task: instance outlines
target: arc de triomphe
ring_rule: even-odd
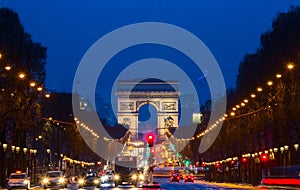
[[[138,139],[138,122],[139,110],[144,104],[149,104],[155,107],[157,111],[157,121],[158,135],[157,140],[162,141],[165,139],[164,130],[165,127],[178,127],[178,99],[179,95],[178,86],[178,81],[164,81],[157,79],[148,79],[140,81],[118,81],[116,95],[118,99],[118,123],[128,126],[131,133],[130,140],[133,141]]]

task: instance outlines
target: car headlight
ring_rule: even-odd
[[[65,178],[61,177],[59,179],[59,183],[65,183]]]
[[[78,182],[80,185],[84,184],[84,179],[79,179]]]
[[[29,184],[30,183],[29,180],[24,180],[23,184],[24,183],[25,184]]]
[[[44,178],[43,181],[44,184],[46,184],[50,181],[49,180],[48,178]]]
[[[99,184],[99,180],[97,179],[95,179],[94,182],[94,184]]]
[[[114,175],[114,179],[117,180],[121,179],[120,178],[120,176],[118,175]]]
[[[136,180],[137,179],[137,175],[134,174],[132,177],[133,180]]]
[[[140,174],[139,177],[140,180],[144,180],[145,178],[143,174]]]

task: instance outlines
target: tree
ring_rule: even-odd
[[[36,87],[43,87],[46,75],[45,69],[46,57],[46,48],[39,43],[33,42],[30,35],[24,31],[24,29],[17,14],[8,8],[0,8],[0,51],[1,55],[0,64],[1,66],[0,70],[1,74],[0,79],[1,90],[0,99],[0,133],[4,133],[11,130],[14,132],[14,141],[18,144],[24,144],[24,134],[35,126],[40,122],[40,103],[43,96],[41,92],[36,89]],[[29,84],[34,81],[35,87],[31,86]],[[22,78],[20,74],[23,74]]]
[[[246,99],[250,102],[235,111],[236,116],[225,120],[221,133],[209,151],[205,154],[213,160],[219,151],[223,149],[227,157],[238,156],[244,153],[260,151],[285,145],[292,145],[299,141],[300,133],[300,123],[299,119],[300,111],[300,76],[299,72],[300,62],[300,6],[296,7],[291,7],[287,13],[279,13],[272,23],[272,29],[266,32],[261,35],[261,45],[254,54],[246,54],[239,67],[236,83],[236,89],[229,91],[228,98],[228,113],[232,112],[234,107],[242,102]],[[257,86],[263,87],[263,92],[257,92]],[[267,80],[272,80],[273,84],[267,86]],[[291,69],[287,69],[288,64],[295,66]],[[257,94],[255,98],[250,97],[251,93]],[[225,159],[226,157],[220,158]]]

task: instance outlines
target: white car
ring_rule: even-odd
[[[102,176],[101,177],[101,185],[99,186],[104,187],[115,187],[114,178],[114,171],[112,170],[106,170],[104,175]]]
[[[46,174],[46,175],[42,182],[44,189],[52,187],[65,188],[67,187],[67,182],[64,176],[64,172],[62,171],[48,171]]]
[[[106,170],[105,175],[105,177],[106,175],[109,181],[113,181],[114,179],[114,171],[112,170]]]
[[[7,185],[8,187],[8,189],[19,188],[31,189],[30,188],[30,179],[27,175],[26,173],[22,173],[19,171],[15,172],[17,173],[11,173],[8,179]]]

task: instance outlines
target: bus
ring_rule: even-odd
[[[287,166],[273,167],[268,169],[266,174],[263,177],[261,183],[262,186],[276,186],[295,187],[300,187],[300,165],[296,165],[292,166]]]
[[[115,185],[118,186],[129,185],[133,186],[137,186],[140,182],[144,180],[144,178],[143,174],[139,173],[138,168],[137,157],[133,156],[116,156],[115,159],[115,173],[114,177]]]

